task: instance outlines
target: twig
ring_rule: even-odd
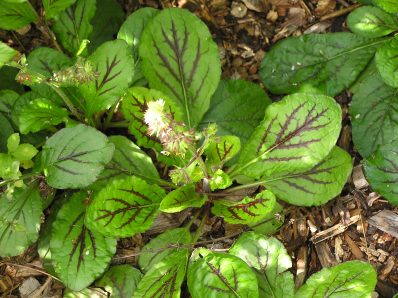
[[[322,17],[321,17],[320,21],[323,21],[335,18],[346,14],[361,6],[360,4],[355,4],[346,8],[336,11],[333,12]]]
[[[54,276],[42,270],[37,268],[33,265],[33,266],[22,265],[8,262],[2,262],[1,261],[0,266],[4,266],[5,265],[18,267],[23,268],[27,268],[33,270],[42,274],[50,277],[60,282],[62,282],[61,280]]]
[[[53,277],[49,276],[48,277],[44,283],[36,290],[32,293],[30,295],[31,298],[38,298],[42,297],[42,294],[47,287],[48,287],[52,280],[52,278]]]

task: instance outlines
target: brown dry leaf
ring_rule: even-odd
[[[270,0],[270,3],[274,6],[276,7],[277,12],[279,16],[285,16],[289,8],[290,8],[293,6],[295,6],[288,0]],[[296,7],[299,7],[298,2],[297,0],[297,4]]]
[[[242,1],[250,11],[251,10],[258,12],[266,12],[268,9],[270,5],[268,0],[242,0]]]
[[[319,0],[317,4],[317,6],[315,10],[315,14],[318,16],[322,16],[333,11],[335,9],[336,5],[336,1],[334,0]]]
[[[290,7],[289,10],[286,20],[281,26],[282,29],[274,36],[273,41],[274,42],[291,35],[299,28],[306,24],[307,21],[306,16],[305,10],[303,8],[295,7]]]

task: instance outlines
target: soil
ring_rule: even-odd
[[[339,196],[322,207],[304,208],[285,205],[285,221],[281,229],[275,236],[283,242],[292,258],[294,266],[292,270],[296,278],[296,285],[300,287],[311,274],[322,269],[345,261],[357,259],[371,263],[378,271],[378,280],[375,297],[392,297],[398,290],[398,233],[397,226],[398,210],[372,190],[364,177],[361,165],[361,159],[352,144],[350,120],[348,116],[348,108],[351,98],[347,91],[336,98],[343,110],[343,126],[338,145],[350,153],[354,160],[355,167],[351,177]],[[271,46],[283,38],[309,33],[315,33],[347,31],[345,21],[347,14],[359,5],[349,0],[176,0],[172,1],[142,0],[119,0],[128,15],[139,7],[148,6],[157,8],[176,7],[186,8],[198,15],[209,27],[221,53],[224,78],[241,78],[261,84],[258,74],[261,61]],[[18,289],[33,278],[42,286],[46,285],[49,296],[58,296],[62,291],[62,285],[57,282],[48,283],[50,276],[43,271],[34,246],[21,256],[0,260],[0,293],[6,293],[6,297],[14,297],[19,295]],[[189,212],[176,216],[164,216],[148,233],[121,240],[113,264],[129,263],[134,264],[142,246],[157,233],[171,226],[177,226],[191,217]],[[211,218],[205,224],[204,232],[199,240],[212,249],[224,251],[230,247],[234,240],[245,228],[240,226],[226,224],[221,219]],[[39,45],[50,45],[50,41],[34,28],[24,32],[10,34],[0,30],[0,38],[24,52],[28,52]],[[279,100],[278,96],[272,96],[272,100]]]

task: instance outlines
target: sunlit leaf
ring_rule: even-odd
[[[205,197],[200,195],[196,193],[194,184],[187,184],[172,191],[165,196],[160,205],[160,210],[164,212],[170,213],[174,213],[179,212],[186,209],[190,207],[201,207],[205,202]]]

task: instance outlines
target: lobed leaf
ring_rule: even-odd
[[[249,224],[256,223],[260,221],[270,214],[270,213],[274,208],[276,201],[275,197],[273,193],[267,190],[265,190],[253,197],[246,196],[242,200],[237,203],[228,203],[221,201],[214,201],[214,204],[211,210],[214,215],[223,217],[225,221],[234,224]]]
[[[109,293],[111,298],[118,298],[131,297],[135,291],[143,275],[139,270],[129,265],[118,265],[110,268],[102,277],[102,278],[95,283],[97,287],[98,286],[104,289]]]
[[[108,108],[117,102],[122,95],[127,91],[130,81],[134,71],[134,62],[126,42],[121,40],[117,40],[104,43],[87,59],[92,63],[95,70],[100,74],[96,80],[80,85],[79,89],[85,101],[85,105],[84,106],[86,114],[91,116],[95,113]]]
[[[145,272],[147,272],[160,263],[167,257],[173,255],[177,251],[182,249],[180,245],[188,244],[193,240],[188,228],[176,228],[167,230],[155,238],[151,239],[143,248],[139,257],[138,262],[141,269]]]
[[[149,182],[158,182],[159,178],[159,174],[150,157],[129,139],[123,136],[109,136],[109,141],[116,147],[112,158],[110,162],[106,164],[104,169],[100,174],[97,180],[94,184],[90,185],[90,189],[98,190],[107,185],[111,179],[118,179],[125,178],[129,176],[137,176]]]
[[[72,54],[76,54],[84,40],[88,39],[93,29],[91,21],[95,14],[96,8],[96,0],[77,0],[72,6],[68,7],[65,11],[61,12],[55,20],[52,28],[61,42],[62,46]]]
[[[113,238],[109,237],[105,237],[100,233],[87,227],[85,222],[86,202],[88,198],[87,193],[81,191],[73,195],[66,204],[64,204],[58,213],[52,228],[50,244],[51,257],[55,272],[65,285],[72,290],[79,291],[87,287],[104,272],[116,250],[117,241]]]
[[[351,85],[373,57],[377,47],[385,42],[384,40],[373,40],[350,33],[342,32],[338,33],[316,34],[303,35],[299,37],[289,37],[278,43],[267,54],[262,62],[260,72],[260,76],[265,85],[272,93],[281,94],[308,90],[326,94],[331,96],[335,96]]]
[[[299,298],[310,297],[319,298],[324,297],[337,298],[337,297],[370,298],[375,287],[377,279],[376,272],[370,264],[360,261],[349,261],[330,268],[325,268],[311,276],[307,281],[297,292],[295,297]]]
[[[32,7],[30,3],[26,2],[22,3],[12,3],[8,1],[0,0],[0,4],[1,8],[0,13],[0,28],[6,30],[16,30],[28,25],[33,22],[38,21],[38,17],[36,13]]]
[[[151,227],[158,212],[159,204],[165,193],[163,189],[156,185],[151,185],[134,175],[124,179],[114,180],[110,183],[93,197],[93,201],[88,208],[86,217],[88,226],[93,229],[100,231],[103,235],[119,237],[127,237],[132,236],[137,233],[144,232]]]
[[[1,193],[0,198],[1,202],[0,207],[0,256],[4,257],[20,255],[33,243],[38,239],[42,213],[42,202],[37,183],[33,183],[28,186],[23,188],[16,188],[13,193],[11,199],[7,197],[6,193]]]
[[[398,139],[398,89],[392,88],[385,84],[376,69],[371,69],[356,87],[349,112],[351,117],[353,142],[359,153],[365,158],[369,156],[380,146],[387,144],[394,140]]]
[[[203,248],[200,248],[193,252],[193,257],[191,257],[188,268],[187,281],[189,291],[193,298],[212,297],[259,297],[258,287],[255,274],[244,261],[237,257],[229,254],[215,253]]]
[[[283,245],[280,241],[273,237],[268,238],[254,232],[246,232],[239,237],[230,249],[229,253],[238,257],[247,263],[255,271],[259,287],[259,297],[276,297],[274,298],[294,297],[295,288],[293,275],[288,271],[292,266],[291,259]]]
[[[19,116],[19,129],[22,134],[26,134],[30,132],[37,132],[54,126],[55,125],[59,124],[68,119],[68,111],[64,108],[60,107],[51,101],[47,99],[43,98],[39,98],[32,101],[26,106],[21,109]]]
[[[396,140],[390,144],[381,146],[371,155],[366,159],[364,165],[366,176],[372,187],[372,189],[381,194],[393,204],[398,205],[398,140]]]
[[[377,68],[380,74],[383,79],[389,86],[397,88],[398,86],[398,38],[393,38],[395,39],[390,40],[377,50],[375,58]]]
[[[174,8],[162,10],[149,22],[142,34],[139,52],[142,60],[142,70],[151,88],[160,90],[171,98],[184,114],[184,120],[189,128],[197,126],[205,113],[209,109],[210,98],[216,89],[221,75],[221,68],[217,45],[213,41],[207,26],[198,18],[186,10]]]
[[[286,201],[291,204],[302,206],[322,205],[340,193],[348,178],[352,170],[352,160],[350,155],[340,148],[335,146],[330,153],[325,159],[309,169],[296,172],[292,172],[274,176],[268,181],[264,181],[264,185],[274,193],[278,198]]]
[[[76,0],[42,0],[44,9],[45,11],[45,15],[46,19],[51,19],[53,18],[63,11],[76,2]]]
[[[375,38],[385,36],[397,30],[398,30],[398,20],[392,15],[387,13],[381,9],[376,7],[368,6],[364,6],[356,9],[351,13],[349,15],[347,19],[347,25],[351,31],[361,36],[369,38]]]
[[[61,189],[86,187],[96,180],[106,164],[111,160],[114,150],[114,145],[110,143],[106,136],[94,128],[81,124],[71,128],[65,128],[60,130],[47,140],[43,148],[41,160],[42,160],[43,168],[47,183],[52,187]]]
[[[161,202],[159,210],[168,213],[173,213],[180,212],[188,208],[193,207],[200,207],[204,205],[206,198],[197,194],[195,188],[195,184],[187,184],[172,191],[165,196]]]
[[[242,80],[221,80],[216,90],[211,99],[210,106],[203,118],[200,126],[203,130],[209,123],[217,123],[218,135],[233,135],[239,137],[242,143],[246,142],[255,128],[257,127],[264,118],[264,114],[267,107],[271,101],[265,92],[257,85],[251,82]]]
[[[288,171],[293,172],[310,168],[325,158],[329,153],[336,142],[340,132],[341,124],[341,109],[334,99],[324,95],[306,94],[295,94],[286,97],[282,100],[269,106],[266,111],[264,120],[256,129],[249,140],[243,148],[238,161],[238,166],[234,169],[233,174],[241,174],[253,178],[267,177]]]
[[[163,297],[178,298],[181,294],[181,285],[184,280],[188,261],[189,251],[186,249],[182,249],[175,252],[153,266],[144,276],[138,285],[137,291],[133,294],[132,298],[151,297]]]

